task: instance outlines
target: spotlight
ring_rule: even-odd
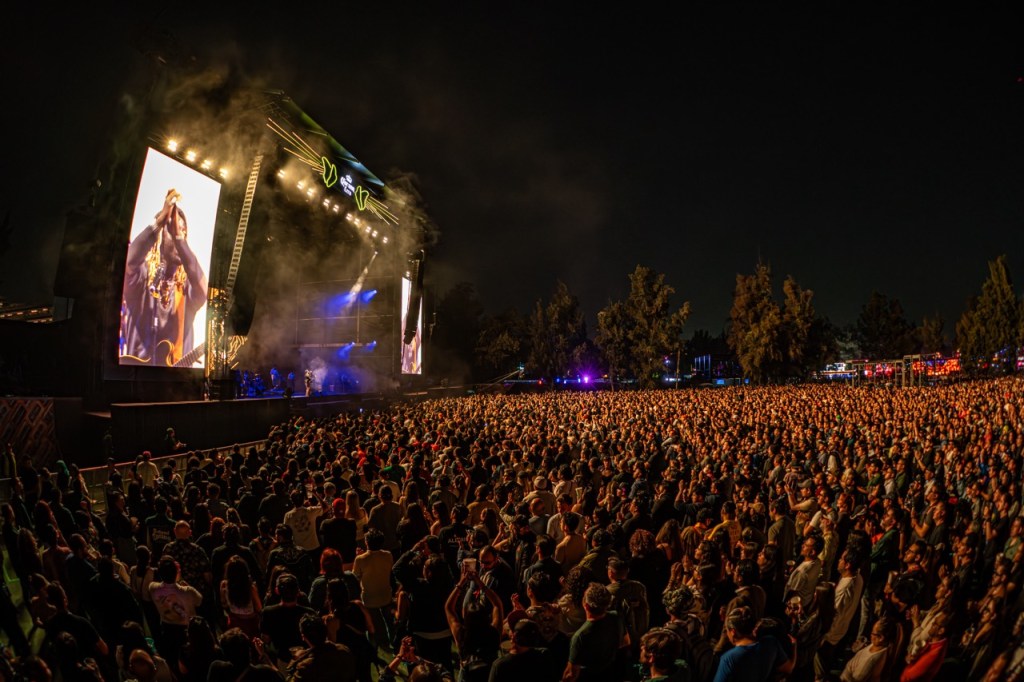
[[[212,162],[210,159],[206,159],[202,162],[201,167],[201,169],[205,170],[209,170],[212,166]]]
[[[197,157],[197,152],[193,150],[188,150],[186,153],[186,160],[190,162],[194,162]]]
[[[178,141],[172,138],[167,141],[167,149],[172,152],[177,152],[179,144]]]
[[[314,195],[315,191],[313,187],[310,187],[307,191],[306,193],[308,197],[312,197]]]
[[[378,232],[377,230],[373,230],[371,235],[374,239],[375,238],[378,236]]]
[[[277,177],[282,178],[282,179],[286,177],[286,173],[284,169],[282,167],[277,173]]]
[[[348,360],[351,351],[354,346],[354,342],[349,342],[338,349],[337,353],[337,357],[342,360]]]
[[[335,213],[339,213],[339,206],[338,204],[334,204],[333,206],[333,210]]]
[[[301,190],[305,188],[305,180],[301,180],[297,182],[297,187],[300,191]]]
[[[229,170],[225,167],[221,167],[219,170],[219,174],[222,179],[227,179],[229,175]]]
[[[384,236],[382,239],[383,244],[387,244],[389,240],[388,241],[388,237]]]

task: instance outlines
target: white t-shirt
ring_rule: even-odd
[[[152,600],[158,611],[161,622],[174,625],[187,625],[191,617],[195,617],[197,608],[202,602],[202,595],[193,587],[184,584],[153,582],[149,587]]]
[[[881,673],[888,650],[887,647],[874,653],[869,646],[865,646],[853,655],[845,667],[841,675],[841,682],[877,682]]]
[[[316,519],[323,514],[322,507],[303,507],[290,509],[284,516],[284,524],[290,527],[293,532],[293,539],[296,546],[304,550],[316,550],[320,545],[316,531]]]

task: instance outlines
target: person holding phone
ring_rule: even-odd
[[[463,561],[461,578],[449,595],[445,605],[445,615],[454,640],[460,663],[460,680],[467,682],[486,682],[492,664],[498,657],[504,613],[501,598],[479,578],[476,559],[468,558]],[[474,598],[466,598],[465,592],[471,591],[484,597],[484,601]]]
[[[411,682],[455,682],[452,674],[437,664],[421,658],[417,655],[412,637],[404,637],[400,645],[399,650],[388,666],[381,671],[379,681],[384,682],[394,682],[398,679],[399,669],[404,664],[407,668],[406,681]]]

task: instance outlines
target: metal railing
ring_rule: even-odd
[[[106,501],[105,486],[110,477],[108,465],[103,465],[81,469],[80,472],[86,484],[88,495],[92,502],[93,511],[101,516],[106,510]],[[162,469],[165,462],[174,460],[175,472],[182,476],[185,472],[190,451],[184,451],[175,454],[151,458],[152,462]],[[266,443],[266,439],[241,443],[233,443],[227,446],[207,449],[203,449],[202,452],[221,454],[229,452],[234,449],[236,445],[244,452],[250,447],[254,446],[258,447]],[[136,465],[134,460],[114,464],[115,470],[120,473],[123,481],[129,481],[132,468]],[[0,479],[0,502],[8,501],[12,490],[12,479]]]

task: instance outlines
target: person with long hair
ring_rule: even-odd
[[[629,539],[629,553],[628,570],[630,578],[643,584],[650,590],[649,594],[660,594],[668,584],[671,570],[671,563],[655,537],[649,530],[637,529]],[[667,618],[660,599],[652,599],[650,606],[650,623],[663,624]],[[678,530],[674,534],[678,543]]]
[[[319,614],[323,614],[326,608],[327,596],[327,588],[329,581],[343,578],[345,572],[343,558],[339,552],[330,548],[325,548],[320,557],[320,572],[311,585],[309,595],[310,606]]]
[[[59,531],[53,524],[47,524],[38,535],[44,544],[44,548],[41,554],[41,559],[43,566],[43,573],[49,581],[64,584],[69,584],[68,573],[66,565],[67,559],[71,553],[71,549],[63,542]]]
[[[371,682],[371,668],[377,657],[374,633],[374,626],[370,612],[359,600],[352,597],[344,580],[340,578],[333,578],[326,583],[326,603],[327,613],[323,617],[329,640],[347,647],[356,658],[356,678],[361,682]]]
[[[679,521],[674,518],[669,518],[660,528],[655,538],[658,548],[663,551],[667,559],[670,564],[680,560],[685,551],[681,541],[681,529]]]
[[[445,604],[445,613],[459,656],[460,682],[486,682],[491,666],[498,657],[504,611],[500,597],[481,580],[476,572],[463,571],[461,578],[450,594]],[[482,603],[475,599],[466,599],[466,590],[471,587],[481,591],[486,600]]]
[[[446,527],[452,524],[451,511],[446,503],[442,500],[437,500],[432,504],[431,509],[433,514],[434,520],[430,528],[429,535],[439,536],[441,529]]]
[[[220,584],[220,599],[228,629],[238,628],[251,637],[259,636],[259,626],[262,604],[257,587],[252,577],[248,563],[239,556],[232,556],[225,566],[224,577]]]
[[[563,592],[556,602],[561,614],[559,626],[560,631],[570,637],[579,629],[586,620],[586,614],[583,607],[583,597],[589,585],[596,577],[589,568],[578,565],[570,569],[563,579]]]
[[[364,546],[366,527],[369,519],[368,514],[361,504],[358,492],[353,488],[346,493],[345,500],[346,507],[345,518],[351,519],[355,523],[356,531],[356,542],[357,546]]]
[[[179,682],[206,682],[209,668],[212,661],[221,659],[221,652],[211,628],[205,618],[198,616],[194,616],[189,620],[186,630],[186,640],[181,649],[180,656],[178,660]]]
[[[147,640],[142,624],[134,621],[127,621],[121,626],[120,641],[115,650],[115,661],[121,673],[123,679],[127,680],[135,677],[130,668],[131,655],[134,651],[139,650],[146,652],[152,659],[156,672],[156,682],[171,682],[175,679],[171,672],[166,660],[154,651]]]
[[[416,649],[426,659],[451,669],[451,655],[453,639],[444,611],[444,602],[451,591],[453,582],[447,562],[440,555],[430,555],[424,564],[421,577],[403,584],[397,599],[398,622],[408,632],[412,634]]]
[[[766,600],[765,614],[773,616],[780,616],[783,611],[783,596],[785,588],[784,573],[780,572],[779,565],[782,561],[779,546],[769,543],[762,548],[757,557],[757,563],[760,575],[758,583],[766,593]]]
[[[158,610],[155,605],[150,590],[150,586],[155,580],[150,550],[147,545],[138,545],[136,553],[136,561],[129,569],[129,586],[141,606],[146,624],[155,639],[160,639],[160,620]]]
[[[504,525],[500,521],[499,512],[491,508],[484,508],[481,515],[480,523],[476,527],[487,533],[490,545],[499,542],[502,538]]]
[[[14,540],[17,553],[9,557],[22,586],[24,596],[33,594],[29,580],[30,576],[36,573],[44,573],[44,566],[35,534],[28,528],[23,526],[17,529]]]
[[[404,518],[399,522],[397,530],[401,548],[399,554],[403,554],[411,549],[421,540],[429,535],[430,526],[424,514],[422,506],[417,502],[412,502],[405,509]]]
[[[417,485],[413,480],[406,483],[402,494],[399,498],[398,502],[404,511],[409,506],[413,504],[421,504],[421,499],[419,487]]]

